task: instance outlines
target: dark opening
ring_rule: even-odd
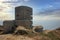
[[[15,34],[19,35],[17,34],[22,35],[28,34],[25,30],[18,30]]]

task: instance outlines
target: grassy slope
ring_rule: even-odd
[[[20,35],[14,35],[10,34],[0,35],[0,40],[60,40],[60,30],[56,29],[58,30],[55,30],[51,31],[46,34],[45,32],[39,33],[41,34],[36,34],[32,33],[32,32],[27,35],[22,35],[24,36]]]

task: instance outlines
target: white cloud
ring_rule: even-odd
[[[10,14],[6,13],[0,13],[0,20],[12,20],[13,18],[11,17],[14,17]]]
[[[4,2],[8,1],[13,2],[11,1],[15,2],[20,1],[20,2],[24,1],[27,2],[31,0],[0,0],[0,2]]]
[[[0,0],[0,2],[5,1],[7,0]]]
[[[0,2],[0,20],[12,20],[13,18],[13,17],[9,11],[13,10],[12,9],[12,6],[5,3]],[[0,0],[1,1],[6,1],[4,0]]]
[[[0,2],[11,1],[11,2],[14,1],[19,1],[17,0],[0,0]]]
[[[29,0],[23,0],[26,2],[31,1]]]

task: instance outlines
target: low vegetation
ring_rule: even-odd
[[[16,34],[4,34],[0,35],[0,40],[60,40],[60,30],[58,29],[56,30],[55,30],[45,33],[44,31],[39,33],[35,33],[31,31],[27,31],[21,30],[17,31]]]

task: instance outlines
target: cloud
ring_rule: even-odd
[[[60,20],[60,9],[55,9],[57,10],[46,10],[43,12],[38,13],[33,16],[33,20],[39,21],[46,20]]]
[[[22,2],[28,2],[30,0],[15,0],[17,1],[21,1],[17,3],[2,3],[5,1],[14,1],[12,0],[0,0],[0,20],[13,20],[14,18],[13,14],[15,13],[13,13],[14,11],[13,12],[14,7],[19,6],[22,4],[24,3]]]
[[[31,1],[29,0],[23,0],[26,2]]]
[[[13,16],[11,12],[10,11],[12,10],[12,6],[4,3],[0,2],[0,20],[12,20],[13,18]],[[6,1],[4,0],[0,0],[1,1]]]
[[[4,20],[2,21],[7,20],[12,20],[13,18],[11,17],[14,17],[10,14],[6,13],[1,13],[0,16],[0,20]]]
[[[31,1],[29,0],[0,0],[0,2],[7,3],[15,3],[26,2]]]
[[[46,10],[42,12],[37,13],[36,15],[42,15],[47,16],[51,15],[60,16],[60,9],[52,9],[54,10],[50,9],[52,10]]]
[[[14,7],[22,5],[27,5],[25,3],[31,0],[0,0],[0,3],[3,3],[11,6]]]
[[[0,0],[0,2],[5,1],[7,0]]]

